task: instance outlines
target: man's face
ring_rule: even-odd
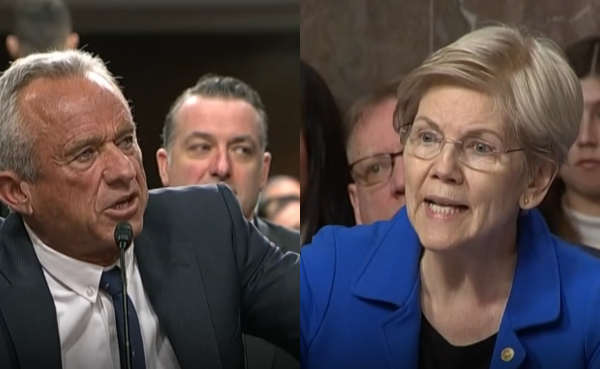
[[[393,128],[393,115],[397,100],[393,98],[389,98],[365,111],[361,120],[355,128],[348,143],[347,152],[348,162],[351,163],[380,154],[392,154],[402,152],[402,146],[398,135]],[[357,224],[368,224],[380,220],[386,220],[392,218],[405,203],[404,192],[404,176],[403,159],[401,155],[394,158],[393,171],[389,179],[371,186],[365,186],[355,183],[349,185],[348,189]],[[364,168],[364,171],[382,170],[379,165],[374,168]]]
[[[42,240],[51,243],[56,241],[77,246],[74,252],[79,259],[95,261],[109,255],[114,255],[114,229],[120,221],[129,221],[136,235],[142,231],[143,215],[147,202],[148,192],[141,154],[135,135],[135,126],[128,106],[120,92],[101,76],[90,74],[88,78],[78,77],[57,80],[39,79],[30,83],[21,93],[19,103],[28,130],[34,137],[34,152],[39,165],[39,178],[33,182],[20,184],[27,196],[26,201],[17,206],[27,221]]]
[[[293,178],[282,178],[273,183],[268,184],[264,190],[262,196],[262,200],[267,205],[265,211],[269,220],[274,223],[285,227],[300,230],[300,199],[301,193],[300,182]]]
[[[242,100],[211,98],[192,96],[183,103],[175,117],[174,132],[169,153],[162,148],[156,153],[161,179],[164,186],[183,186],[197,184],[213,184],[219,182],[226,182],[235,193],[247,218],[252,216],[261,190],[267,181],[270,165],[270,154],[264,152],[261,142],[261,127],[258,114],[250,104]]]

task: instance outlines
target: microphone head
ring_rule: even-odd
[[[116,227],[114,232],[114,236],[115,242],[119,248],[124,247],[128,247],[132,243],[133,239],[133,230],[131,225],[127,222],[120,222]]]

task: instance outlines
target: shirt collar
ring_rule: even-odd
[[[119,265],[119,261],[112,265],[105,267],[81,261],[62,254],[46,245],[31,229],[25,222],[25,227],[30,238],[39,261],[45,271],[64,286],[84,298],[93,303],[96,301],[102,273]],[[125,258],[127,273],[128,277],[132,275],[134,262],[133,243],[125,252]]]

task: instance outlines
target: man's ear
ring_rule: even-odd
[[[67,37],[66,42],[66,47],[69,49],[77,49],[79,45],[80,37],[79,39],[79,34],[75,32],[71,32]]]
[[[358,198],[357,189],[356,184],[354,183],[350,183],[347,188],[350,201],[353,208],[355,220],[356,224],[358,225],[362,224],[362,221],[360,211],[360,202]]]
[[[532,209],[538,206],[544,199],[552,183],[558,172],[558,164],[549,161],[542,160],[538,165],[531,178],[530,179],[529,183],[523,192],[519,200],[520,209],[527,210]]]
[[[168,160],[169,160],[168,156],[168,152],[163,148],[159,148],[156,154],[156,157],[159,173],[163,187],[169,187],[169,174],[168,167],[169,165]]]
[[[19,48],[20,50],[19,42],[16,36],[12,35],[8,35],[6,38],[5,42],[7,51],[9,55],[13,60],[19,58]]]
[[[267,152],[266,151],[263,155],[261,169],[260,186],[261,192],[267,184],[269,177],[272,159],[271,153]]]
[[[31,201],[32,195],[30,184],[20,179],[18,175],[11,171],[2,171],[0,174],[0,200],[6,205],[14,211],[21,214],[30,215],[33,213],[33,209]]]

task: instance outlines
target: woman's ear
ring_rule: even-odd
[[[533,171],[528,183],[519,200],[519,206],[524,210],[528,210],[537,207],[542,202],[558,172],[558,166],[557,164],[547,160],[542,160],[537,166],[537,168]]]

